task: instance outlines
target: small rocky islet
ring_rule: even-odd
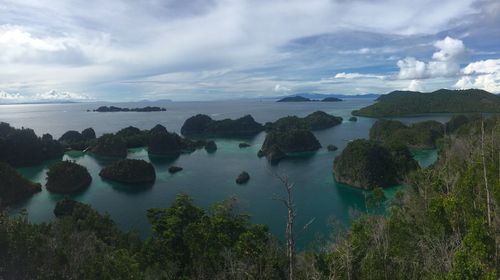
[[[298,129],[293,129],[288,131],[272,131],[267,134],[263,144],[258,154],[260,156],[265,156],[268,160],[270,162],[274,164],[287,157],[287,154],[294,153],[315,151],[321,148],[321,145],[312,132],[308,130]]]
[[[349,143],[339,156],[335,158],[334,163],[333,172],[337,181],[343,183],[356,187],[369,190],[379,187],[387,187],[402,183],[405,176],[411,172],[419,168],[418,164],[413,158],[407,147],[403,145],[397,146],[386,146],[372,140],[357,139]]]
[[[238,176],[235,181],[239,185],[247,183],[250,179],[250,176],[248,172],[244,171],[242,171]]]
[[[170,174],[174,174],[183,170],[183,168],[178,166],[170,166],[168,170],[168,171]]]
[[[49,167],[47,174],[47,180],[46,187],[48,191],[56,193],[65,194],[70,194],[79,192],[86,188],[91,184],[92,178],[87,169],[87,168],[72,161],[61,161],[56,163]]]
[[[129,159],[124,159],[115,162],[107,166],[100,171],[99,176],[105,179],[126,184],[144,184],[153,183],[156,178],[156,173],[154,168],[152,164],[148,162],[143,160]]]

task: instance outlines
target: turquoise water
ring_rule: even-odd
[[[168,207],[178,193],[186,193],[192,196],[196,204],[206,207],[216,202],[233,197],[237,199],[239,210],[251,215],[253,222],[267,224],[273,233],[280,237],[284,235],[286,212],[282,204],[273,199],[284,195],[283,187],[272,173],[286,174],[294,185],[293,194],[297,210],[297,229],[314,218],[314,222],[298,237],[298,247],[303,249],[331,233],[331,223],[347,226],[354,212],[365,211],[365,196],[362,191],[335,182],[332,173],[333,160],[350,140],[367,137],[374,119],[358,118],[358,122],[347,122],[351,110],[370,104],[371,100],[354,100],[346,102],[326,104],[315,103],[301,104],[289,104],[269,102],[239,102],[220,104],[213,102],[186,104],[168,103],[166,113],[86,113],[85,109],[95,107],[87,104],[45,105],[32,105],[21,107],[9,107],[9,113],[0,110],[0,121],[7,121],[16,126],[33,127],[38,132],[51,132],[57,137],[69,129],[81,129],[91,126],[99,133],[112,132],[131,124],[142,128],[150,128],[157,123],[163,123],[169,130],[178,131],[184,120],[196,110],[211,115],[215,118],[237,117],[250,113],[260,122],[271,121],[281,116],[292,115],[304,116],[318,109],[344,117],[345,121],[340,126],[314,133],[324,147],[332,143],[340,148],[337,152],[328,152],[325,147],[316,152],[303,154],[281,162],[275,166],[269,165],[265,159],[256,156],[265,136],[264,132],[251,139],[215,139],[219,150],[210,155],[203,149],[174,158],[162,157],[150,158],[144,148],[130,149],[127,157],[151,161],[158,175],[155,184],[146,188],[136,188],[103,180],[98,176],[99,170],[114,160],[99,158],[79,152],[70,152],[63,156],[87,167],[93,178],[91,186],[84,191],[70,197],[89,204],[102,213],[107,212],[124,229],[139,231],[144,237],[150,228],[145,215],[147,209],[155,207]],[[42,222],[54,219],[52,212],[55,204],[62,196],[49,193],[44,189],[30,199],[15,207],[15,211],[25,208],[31,221]],[[47,169],[53,161],[40,166],[18,169],[30,179],[44,184]],[[436,158],[436,151],[417,151],[415,156],[423,167],[431,164]],[[251,180],[246,185],[237,185],[234,180],[243,169],[250,174]],[[184,170],[175,174],[169,174],[167,170],[170,165],[182,166]],[[241,149],[237,146],[242,140],[250,143],[252,147]],[[409,123],[435,117],[404,119]],[[442,116],[436,116],[440,120],[447,118]],[[389,194],[395,189],[386,189]]]

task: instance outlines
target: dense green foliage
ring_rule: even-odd
[[[143,147],[147,145],[149,138],[149,132],[147,131],[143,131],[138,128],[131,126],[119,130],[116,134],[117,136],[122,137],[125,142],[126,142],[127,148],[132,148]]]
[[[342,123],[342,118],[331,115],[326,113],[322,111],[317,111],[310,114],[303,118],[295,116],[289,116],[281,118],[273,122],[266,123],[265,126],[266,130],[270,131],[274,130],[285,131],[293,129],[318,130],[329,128],[338,125]]]
[[[85,150],[90,144],[92,140],[96,139],[95,131],[91,128],[85,128],[81,133],[77,131],[73,130],[68,131],[59,138],[59,142],[63,144],[66,147],[76,150]]]
[[[459,90],[451,90],[441,89],[433,92],[427,93],[407,91],[395,91],[385,95],[380,96],[377,100],[378,102],[359,110],[353,111],[353,115],[371,117],[401,116],[432,113],[447,113],[500,112],[500,96],[495,95],[485,91],[477,89]]]
[[[183,152],[191,152],[206,145],[205,141],[200,140],[196,141],[191,140],[180,136],[176,133],[172,133],[168,132],[166,128],[161,125],[157,125],[149,131],[148,142],[148,153],[154,155],[175,155],[179,154]]]
[[[32,196],[35,193],[41,191],[41,185],[33,183],[27,179],[17,172],[18,171],[6,163],[0,161],[0,209],[10,205],[14,204]]]
[[[46,188],[51,192],[61,193],[65,194],[78,192],[86,188],[91,184],[92,178],[87,169],[87,168],[76,163],[71,161],[61,161],[51,165],[47,173],[47,179]]]
[[[365,189],[372,189],[378,187],[387,187],[401,183],[410,172],[418,169],[418,164],[412,157],[407,147],[402,145],[383,146],[374,141],[359,139],[349,143],[339,156],[334,159],[334,174],[337,181]]]
[[[111,165],[107,166],[100,171],[99,175],[104,178],[107,179],[123,183],[132,184],[137,184],[152,183],[156,180],[156,175],[155,170],[152,164],[147,162],[143,160],[129,159],[124,159],[112,163]]]
[[[108,157],[117,157],[122,158],[126,157],[127,153],[127,145],[124,139],[122,137],[109,133],[111,134],[104,134],[95,141],[91,148],[91,152],[99,156]]]
[[[270,162],[275,163],[284,158],[287,154],[301,152],[309,152],[318,150],[322,146],[311,131],[300,129],[291,129],[293,130],[281,131],[272,131],[267,134],[259,153],[260,156],[266,156]]]
[[[185,136],[219,137],[246,137],[253,136],[264,130],[263,126],[255,121],[252,116],[248,115],[234,120],[231,119],[215,120],[206,115],[198,114],[198,115],[188,118],[184,123],[181,129],[181,134]]]
[[[370,139],[390,144],[402,144],[412,148],[436,148],[436,141],[444,135],[445,131],[445,126],[436,121],[429,121],[419,122],[406,126],[402,122],[394,120],[377,120],[371,128],[369,133]]]
[[[132,234],[121,232],[109,217],[101,215],[87,205],[73,201],[63,200],[57,204],[55,212],[59,218],[54,222],[47,224],[29,224],[24,216],[10,218],[0,213],[0,277],[4,279],[284,279],[285,262],[281,251],[265,225],[254,225],[249,222],[249,217],[238,213],[232,200],[216,204],[207,211],[193,205],[191,199],[185,195],[179,195],[173,204],[167,209],[150,209],[147,214],[151,223],[152,233],[145,241],[141,241]]]
[[[500,118],[496,117],[485,121],[484,150],[481,138],[481,124],[480,119],[470,123],[468,133],[454,136],[443,147],[437,163],[433,166],[414,173],[408,183],[410,187],[404,194],[397,195],[390,205],[388,216],[364,215],[354,222],[346,233],[339,236],[332,247],[316,255],[316,269],[318,269],[318,279],[346,278],[355,279],[498,279],[500,270],[500,146],[498,142],[500,135]]]
[[[44,134],[41,138],[37,136],[33,130],[25,128],[18,129],[11,127],[8,123],[0,122],[0,161],[6,162],[15,167],[27,166],[39,164],[45,160],[61,158],[63,156],[64,150],[61,144],[53,139],[50,134]]]

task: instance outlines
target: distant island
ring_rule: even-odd
[[[436,91],[427,93],[411,91],[395,91],[379,97],[376,103],[358,110],[353,111],[352,114],[357,116],[374,117],[404,116],[433,113],[472,113],[487,112],[496,113],[500,112],[500,96],[491,93],[486,91],[477,89],[457,90],[440,89]]]
[[[280,99],[276,102],[310,102],[311,100],[311,99],[300,96],[291,96],[289,97],[285,97],[281,99]]]
[[[97,112],[151,112],[166,111],[166,109],[164,108],[159,107],[155,106],[148,106],[141,108],[124,108],[112,106],[102,106],[92,111]]]
[[[322,98],[321,102],[338,102],[342,101],[342,99],[335,97],[327,97],[323,99]]]
[[[321,100],[317,100],[308,98],[301,96],[289,96],[278,100],[277,102],[314,102],[318,101],[325,102],[338,102],[342,101],[342,99],[335,97],[326,97]]]

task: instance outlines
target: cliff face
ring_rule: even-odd
[[[334,174],[337,181],[343,183],[353,186],[365,189],[372,189],[376,187],[386,187],[401,183],[405,175],[418,168],[417,162],[413,160],[410,153],[406,147],[400,146],[390,148],[379,144],[373,141],[359,139],[349,143],[343,151],[334,161]]]

